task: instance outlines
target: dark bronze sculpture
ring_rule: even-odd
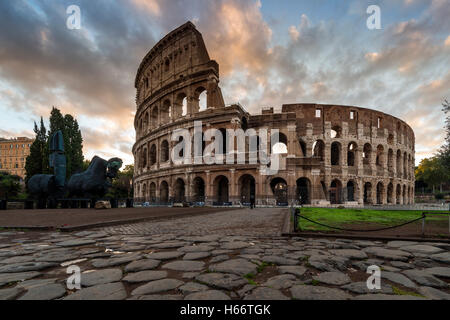
[[[122,160],[118,158],[113,158],[107,161],[97,156],[95,156],[92,160],[87,170],[81,173],[72,175],[72,176],[68,182],[67,187],[69,193],[69,197],[98,198],[102,198],[111,186],[109,179],[112,179],[116,177],[119,170],[122,165]]]
[[[66,186],[66,158],[64,154],[64,149],[63,136],[61,131],[57,131],[52,137],[50,141],[50,149],[51,153],[49,161],[50,167],[54,168],[54,175],[44,174],[37,174],[31,177],[27,184],[28,192],[39,200],[38,208],[45,208],[47,200],[49,200],[49,207],[56,207],[56,200],[64,197],[68,191],[69,197],[95,199],[102,198],[111,186],[110,180],[117,177],[118,172],[122,165],[122,160],[119,158],[113,158],[107,161],[95,155],[87,170],[83,172],[72,175]]]

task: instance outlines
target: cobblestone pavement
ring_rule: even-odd
[[[213,213],[206,215],[166,220],[137,223],[110,227],[100,228],[101,231],[113,234],[134,234],[145,235],[160,234],[201,235],[213,234],[230,235],[251,235],[255,236],[262,235],[279,235],[280,233],[284,214],[289,209],[271,208],[265,208],[251,209],[247,208],[245,209]]]
[[[450,243],[421,243],[398,241],[389,242],[335,239],[284,238],[277,235],[280,225],[264,231],[264,217],[281,221],[282,211],[256,210],[250,212],[240,210],[226,216],[218,214],[166,222],[148,223],[72,233],[0,231],[0,300],[11,299],[116,299],[245,299],[250,300],[277,299],[450,299]],[[381,289],[369,290],[366,285],[367,269],[371,264],[381,267]],[[81,271],[81,290],[67,289],[67,266],[77,265]],[[248,233],[251,227],[261,224],[260,232]],[[260,220],[255,216],[258,212],[262,215]],[[225,224],[218,229],[219,222]]]

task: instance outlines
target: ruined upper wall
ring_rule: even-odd
[[[144,100],[151,98],[156,95],[163,89],[172,85],[177,85],[184,80],[186,81],[194,75],[202,72],[211,73],[218,78],[219,74],[219,67],[217,63],[210,58],[201,34],[190,21],[171,32],[158,42],[149,52],[140,64],[135,81],[135,86],[137,90],[137,103],[138,107]]]

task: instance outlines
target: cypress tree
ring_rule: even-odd
[[[47,142],[47,138],[46,129],[41,116],[40,128],[34,121],[35,140],[30,147],[30,153],[26,160],[25,168],[26,172],[25,182],[27,183],[32,176],[36,174],[45,173],[49,165],[45,163],[45,154]]]

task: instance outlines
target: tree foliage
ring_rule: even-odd
[[[49,146],[52,135],[59,130],[62,131],[64,139],[64,146],[66,158],[66,178],[68,179],[73,173],[77,173],[83,171],[84,158],[82,150],[83,146],[83,141],[77,120],[71,114],[63,115],[59,109],[53,107],[50,116],[48,133],[41,116],[40,128],[35,122],[34,131],[36,135],[35,141],[30,148],[30,154],[27,158],[25,167],[26,171],[26,183],[33,175],[42,173],[49,174],[53,174],[53,168],[49,168]]]
[[[21,192],[20,177],[16,175],[12,175],[8,173],[4,172],[0,172],[0,198],[3,199],[7,199],[10,197],[15,197]]]
[[[134,170],[134,165],[126,165],[118,174],[117,178],[113,179],[112,186],[107,195],[107,197],[116,198],[129,198],[133,196],[132,182]]]

